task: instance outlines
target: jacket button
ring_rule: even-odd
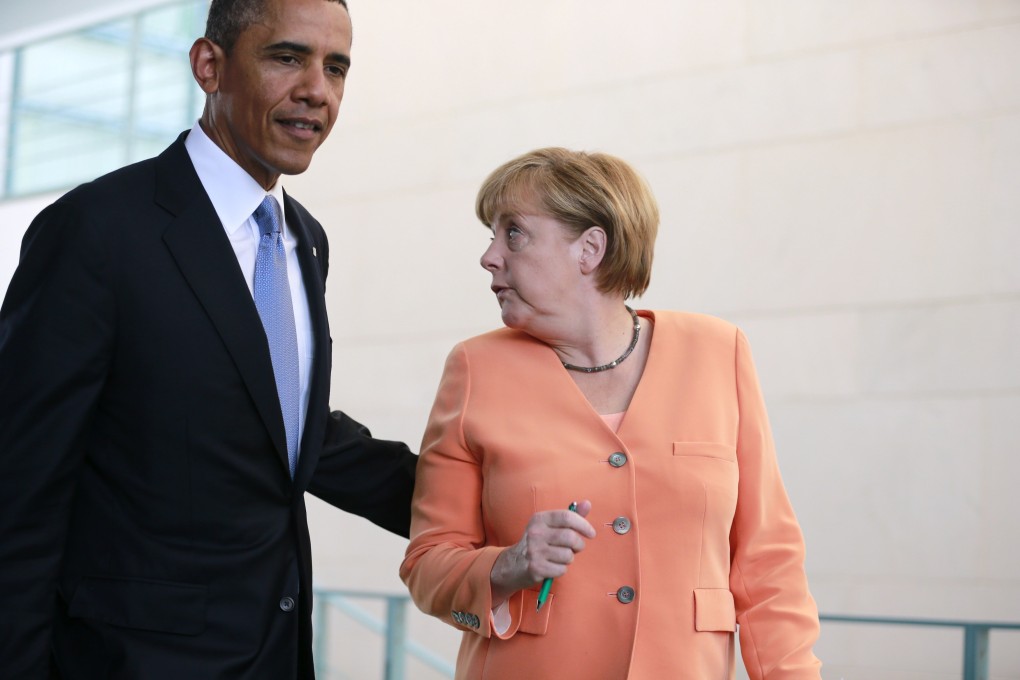
[[[628,533],[631,528],[631,521],[627,518],[622,516],[615,519],[612,525],[614,532],[620,535]]]
[[[621,452],[613,452],[609,457],[609,461],[610,465],[617,468],[621,467],[626,464],[627,460],[627,456]]]
[[[633,588],[628,586],[624,586],[619,588],[616,594],[617,598],[620,603],[627,604],[631,603],[634,600],[635,592]]]
[[[279,603],[280,609],[285,612],[291,612],[295,607],[295,603],[294,599],[288,596],[281,599]]]

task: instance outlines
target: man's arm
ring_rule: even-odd
[[[413,491],[417,458],[404,443],[374,439],[366,427],[339,411],[333,411],[327,419],[325,442],[317,467],[308,487],[309,491],[334,506],[365,518],[390,531],[405,537],[409,536],[411,499]]]
[[[114,334],[114,305],[106,243],[87,227],[69,202],[61,201],[47,208],[33,222],[24,239],[20,261],[0,310],[0,610],[0,657],[5,677],[46,677],[49,671],[49,637],[56,604],[57,583],[74,486],[84,455],[84,443],[109,366]]]

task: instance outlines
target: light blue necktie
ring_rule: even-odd
[[[252,215],[262,232],[256,258],[254,278],[254,300],[268,339],[278,395],[285,425],[290,475],[294,476],[297,465],[300,406],[300,386],[296,328],[287,270],[286,253],[280,227],[275,198],[267,195]]]

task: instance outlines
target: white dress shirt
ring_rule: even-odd
[[[256,181],[205,134],[197,121],[185,141],[185,146],[202,184],[211,201],[234,251],[249,290],[252,295],[255,263],[261,232],[253,217],[254,210],[261,204],[267,193]],[[276,199],[287,260],[287,270],[294,313],[298,348],[301,403],[299,426],[299,440],[304,427],[308,404],[311,367],[314,349],[309,307],[296,250],[298,245],[297,236],[290,229],[283,214],[283,189],[279,180],[268,193]]]

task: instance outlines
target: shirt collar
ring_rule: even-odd
[[[283,216],[284,194],[281,181],[277,181],[269,192],[265,190],[242,168],[208,137],[197,121],[185,139],[185,146],[201,182],[226,232],[231,235],[248,224],[248,220],[267,194],[275,198]],[[285,239],[287,235],[285,219],[281,219],[281,228]]]

